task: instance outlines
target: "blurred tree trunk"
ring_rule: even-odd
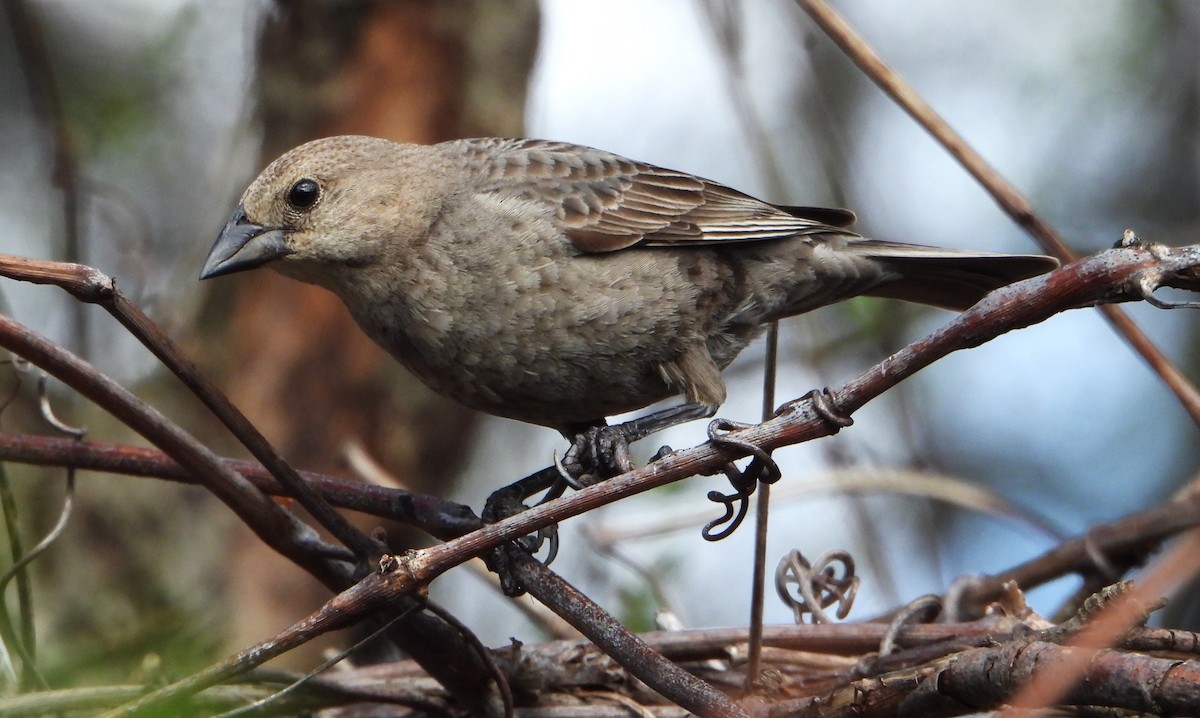
[[[335,134],[364,134],[422,143],[475,135],[520,135],[527,79],[535,54],[538,31],[537,0],[456,0],[436,2],[409,0],[400,2],[289,2],[267,20],[260,43],[259,91],[265,136],[263,164],[299,142]],[[332,293],[267,272],[229,279],[237,284],[215,310],[229,318],[220,341],[229,347],[226,387],[249,416],[295,465],[319,471],[346,472],[341,458],[348,443],[360,443],[407,487],[443,493],[473,437],[474,413],[433,394],[365,337]],[[324,591],[293,566],[247,536],[239,560],[231,568],[240,624],[230,635],[236,646],[259,640],[265,627],[285,625],[325,598]]]

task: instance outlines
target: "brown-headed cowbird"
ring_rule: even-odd
[[[709,180],[569,143],[516,139],[471,139],[424,146],[348,135],[309,142],[276,159],[250,186],[206,259],[201,279],[264,265],[337,293],[364,331],[435,390],[481,411],[557,428],[569,436],[608,417],[678,394],[714,412],[727,396],[720,372],[772,321],[865,293],[963,310],[993,289],[1056,267],[1051,257],[968,252],[866,239],[848,229],[855,216],[846,210],[772,205]]]

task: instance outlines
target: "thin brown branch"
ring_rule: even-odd
[[[438,497],[311,472],[300,472],[301,478],[335,506],[410,525],[442,540],[456,537],[480,527],[482,522],[469,507]],[[195,475],[162,452],[147,448],[40,436],[0,434],[0,460],[47,466],[57,466],[168,480],[192,484],[199,483]],[[291,495],[264,467],[254,462],[222,459],[223,463],[249,480],[261,491],[277,496]]]
[[[980,184],[1006,213],[1047,251],[1065,262],[1077,259],[1057,233],[1037,212],[1027,198],[992,167],[909,85],[839,16],[822,0],[795,0],[856,65],[956,159]],[[1174,394],[1195,423],[1200,425],[1200,392],[1119,307],[1104,305],[1099,308],[1105,318],[1147,363]]]
[[[771,196],[783,196],[786,184],[765,123],[757,108],[745,77],[742,53],[744,25],[740,6],[715,0],[701,4],[723,64],[722,74],[733,109],[756,157],[756,164]],[[764,481],[758,484],[755,505],[755,537],[750,604],[750,637],[746,692],[755,690],[759,665],[761,660],[763,616],[766,590],[766,548],[768,533],[771,485]],[[763,391],[762,421],[768,419],[776,406],[775,389],[778,357],[779,323],[774,321],[767,327]]]
[[[1126,591],[1117,594],[1090,619],[1070,642],[1062,659],[1039,667],[1038,671],[1026,676],[1011,701],[1014,708],[1040,708],[1058,703],[1067,695],[1072,702],[1094,675],[1097,649],[1118,644],[1134,626],[1145,623],[1149,609],[1166,595],[1192,579],[1200,569],[1200,531],[1193,529],[1182,537],[1141,580]],[[1127,705],[1105,701],[1100,704],[1171,715],[1200,715],[1200,662],[1188,661],[1180,663],[1164,660],[1165,667],[1150,669],[1139,667],[1139,681],[1152,688],[1147,703]],[[1121,665],[1110,669],[1119,676],[1134,675],[1133,671],[1123,671]],[[1180,681],[1191,681],[1191,686],[1182,692],[1176,684]],[[1012,708],[1005,713],[1012,715]]]
[[[339,560],[351,558],[346,551],[322,542],[310,528],[226,466],[208,448],[152,407],[78,357],[6,316],[0,314],[0,345],[47,371],[65,384],[91,400],[164,451],[178,463],[185,466],[211,491],[232,509],[268,544],[334,587],[348,578],[348,567]]]
[[[1200,710],[1200,661],[1164,659],[1112,650],[1076,649],[1039,641],[1014,641],[995,646],[968,650],[919,669],[854,681],[826,695],[781,702],[771,706],[770,716],[819,716],[823,718],[891,718],[957,716],[984,712],[1005,706],[1019,686],[1053,666],[1077,662],[1086,663],[1083,680],[1061,699],[1065,704],[1075,706],[1097,706],[1164,715],[1197,715]]]
[[[595,603],[541,563],[525,554],[513,563],[519,579],[532,595],[577,629],[608,655],[613,657],[632,674],[665,698],[699,716],[729,717],[748,715],[730,699],[707,683],[685,671],[648,645]]]
[[[747,676],[744,690],[749,694],[761,689],[760,671],[767,577],[767,546],[769,527],[771,484],[761,480],[757,488],[758,494],[755,501],[754,545],[751,593],[750,633]],[[766,366],[763,381],[763,392],[762,421],[769,420],[776,405],[777,361],[780,327],[778,321],[770,323],[767,331]]]
[[[960,617],[978,615],[988,603],[1002,595],[1005,583],[1014,583],[1027,591],[1071,573],[1088,573],[1096,570],[1096,554],[1102,555],[1110,563],[1122,564],[1140,560],[1159,547],[1164,540],[1200,525],[1200,495],[1193,494],[1111,522],[1090,528],[1086,534],[1061,543],[1043,554],[1001,573],[968,579],[955,592],[954,606],[947,607],[952,614]]]
[[[136,306],[121,294],[112,279],[92,267],[0,255],[0,276],[40,284],[50,284],[60,287],[82,302],[99,304],[115,318],[191,390],[251,453],[288,489],[289,493],[326,528],[361,559],[367,559],[385,552],[382,544],[366,536],[311,489],[256,428],[178,347],[175,343]]]

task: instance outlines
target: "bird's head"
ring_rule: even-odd
[[[437,209],[430,206],[429,178],[417,157],[429,147],[400,144],[371,137],[343,136],[313,141],[295,148],[271,163],[250,185],[207,256],[200,276],[201,280],[267,265],[286,275],[336,289],[348,272],[376,264],[397,244],[424,235]]]

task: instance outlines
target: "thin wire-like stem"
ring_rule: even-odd
[[[767,573],[766,566],[771,484],[760,480],[757,490],[755,509],[755,534],[748,655],[746,680],[744,688],[747,693],[753,692],[758,683],[761,669],[763,628]],[[765,422],[773,415],[776,404],[775,398],[779,336],[779,322],[772,322],[768,327],[766,341],[766,359],[763,379],[762,418]]]
[[[785,181],[766,126],[747,86],[742,57],[742,25],[739,14],[743,10],[739,4],[718,0],[708,0],[701,5],[707,14],[708,22],[724,64],[724,76],[733,109],[757,159],[757,166],[771,196],[782,197],[785,189]],[[766,591],[766,556],[770,501],[770,484],[759,480],[755,505],[755,534],[750,605],[750,631],[747,675],[744,688],[747,693],[752,693],[757,682],[762,652],[762,629]],[[779,329],[778,322],[772,322],[767,329],[767,345],[763,384],[762,420],[770,419],[775,407],[775,387],[777,370]]]

